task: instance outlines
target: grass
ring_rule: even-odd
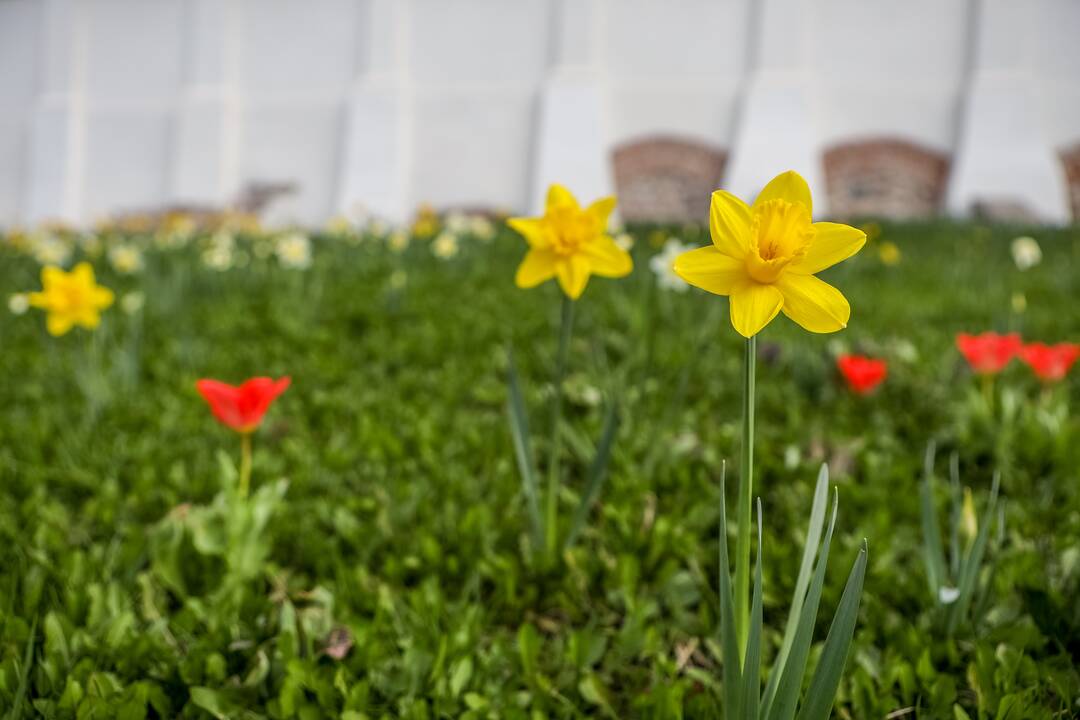
[[[555,286],[520,292],[510,280],[525,243],[505,230],[489,244],[465,237],[459,256],[443,261],[420,239],[398,254],[381,242],[316,238],[313,268],[286,270],[251,244],[248,264],[222,272],[205,267],[196,248],[146,252],[143,272],[120,277],[97,259],[98,279],[121,295],[139,289],[146,305],[132,315],[111,308],[100,331],[49,338],[40,315],[0,316],[0,710],[13,718],[363,718],[718,717],[720,693],[716,559],[720,462],[738,457],[741,342],[727,322],[725,299],[659,290],[647,262],[662,229],[638,228],[634,275],[621,281],[594,279],[578,304],[566,386],[561,520],[569,526],[604,420],[604,397],[618,397],[621,421],[605,486],[575,546],[556,570],[533,564],[529,521],[507,422],[507,345],[512,345],[542,471],[560,302]],[[884,226],[883,235],[903,252],[898,266],[883,265],[874,245],[825,275],[853,304],[850,329],[830,337],[806,334],[781,317],[759,340],[756,487],[764,505],[763,669],[779,647],[819,465],[828,461],[841,507],[811,665],[864,537],[871,551],[860,615],[835,717],[1069,718],[1080,714],[1080,424],[1068,410],[1078,402],[1078,379],[1045,390],[1016,362],[998,379],[991,408],[953,346],[956,331],[1017,330],[1032,340],[1080,340],[1078,229],[1036,231],[1045,256],[1041,266],[1019,273],[1008,254],[1013,229],[942,223]],[[947,457],[957,452],[962,479],[982,508],[999,469],[1005,536],[987,550],[986,599],[950,637],[926,584],[919,499],[924,449],[936,441],[940,518],[947,538]],[[227,502],[239,452],[236,438],[212,420],[193,383],[200,376],[235,382],[255,374],[292,375],[293,382],[256,436],[252,503]],[[888,358],[889,381],[872,397],[853,396],[837,380],[832,358],[846,348]],[[0,286],[9,292],[38,288],[36,262],[8,249],[0,266]],[[677,230],[690,243],[707,243],[699,228]]]

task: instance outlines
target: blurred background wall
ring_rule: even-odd
[[[618,190],[624,218],[703,219],[709,191],[720,185],[749,196],[780,169],[795,168],[824,190],[816,207],[837,216],[971,214],[1065,222],[1080,212],[1080,5],[1074,0],[424,0],[0,0],[0,224],[62,219],[85,222],[109,215],[185,205],[215,207],[273,197],[267,220],[316,223],[360,205],[391,220],[405,219],[421,201],[442,208],[536,210],[548,181],[559,180],[586,197]]]

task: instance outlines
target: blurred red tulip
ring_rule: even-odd
[[[1039,342],[1024,345],[1019,351],[1019,355],[1022,361],[1028,365],[1039,379],[1048,382],[1059,381],[1063,379],[1073,364],[1080,356],[1080,345],[1069,343],[1060,343],[1052,346]]]
[[[857,393],[863,395],[867,394],[884,381],[887,375],[887,365],[886,361],[858,355],[845,354],[838,357],[837,366],[850,388]]]
[[[956,338],[957,346],[974,372],[981,374],[996,374],[1003,370],[1015,355],[1019,352],[1023,341],[1018,333],[1012,333],[1005,335],[999,335],[993,332],[986,332],[980,335],[975,336],[964,333],[958,334]]]
[[[287,389],[291,381],[290,377],[286,376],[276,381],[267,377],[251,378],[239,386],[232,386],[222,382],[210,379],[200,379],[196,384],[197,388],[209,405],[214,415],[220,422],[241,433],[251,433],[259,426],[264,415],[273,401]]]

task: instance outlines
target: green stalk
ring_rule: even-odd
[[[552,405],[552,425],[550,442],[549,475],[545,514],[545,544],[548,562],[554,562],[558,549],[557,520],[558,493],[561,482],[559,457],[561,449],[560,427],[562,418],[562,402],[563,386],[573,322],[574,301],[564,294],[561,313],[558,350],[556,360]]]
[[[241,498],[247,498],[250,482],[252,459],[252,450],[251,433],[245,432],[241,434],[241,458],[239,484],[239,493]]]
[[[756,367],[756,335],[747,339],[745,345],[743,373],[742,434],[736,529],[735,583],[735,625],[740,657],[744,656],[749,632],[749,591],[751,500],[753,489],[754,400]]]

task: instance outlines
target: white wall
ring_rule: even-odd
[[[1080,141],[1080,3],[1075,0],[545,0],[0,0],[0,224],[25,223],[52,218],[87,221],[115,212],[180,202],[225,203],[248,181],[292,181],[301,190],[274,207],[274,219],[319,222],[357,202],[394,219],[404,218],[418,203],[535,209],[546,183],[557,178],[586,195],[611,191],[610,149],[621,143],[659,133],[693,139],[728,152],[725,186],[750,195],[774,172],[794,166],[820,184],[822,150],[842,140],[887,136],[910,140],[953,157],[947,206],[962,215],[976,199],[1008,197],[1022,201],[1050,222],[1067,220],[1065,181],[1057,150]]]

